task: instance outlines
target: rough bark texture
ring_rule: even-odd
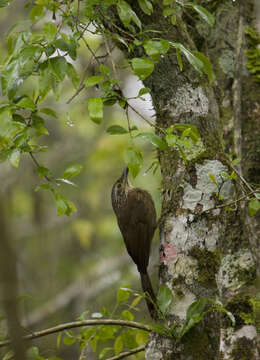
[[[168,19],[161,16],[161,9],[155,7],[154,13],[149,17],[142,14],[136,2],[130,2],[144,25],[145,30],[151,29],[160,30],[160,37],[181,43],[188,48],[202,52],[207,55],[213,65],[215,76],[214,84],[210,86],[206,77],[202,77],[184,60],[184,69],[180,72],[175,54],[170,52],[157,63],[153,74],[145,80],[145,86],[150,88],[157,119],[157,127],[166,128],[175,123],[187,123],[197,125],[204,144],[190,155],[186,164],[174,150],[158,152],[162,175],[162,220],[160,228],[161,247],[160,282],[167,284],[172,291],[174,299],[168,318],[169,322],[176,321],[180,324],[184,323],[187,309],[191,303],[203,296],[222,301],[223,306],[235,315],[236,323],[233,327],[230,319],[218,312],[210,312],[178,342],[155,334],[150,337],[146,353],[146,359],[179,359],[200,360],[227,359],[231,360],[260,359],[256,326],[259,321],[260,306],[256,296],[260,262],[259,217],[249,217],[246,203],[237,202],[229,212],[223,207],[216,208],[216,205],[238,199],[250,190],[241,177],[236,180],[226,180],[222,172],[230,174],[233,170],[227,155],[242,156],[242,161],[235,171],[250,182],[259,184],[260,152],[259,143],[260,117],[260,85],[253,82],[253,78],[247,70],[244,53],[246,46],[244,25],[253,26],[254,8],[252,1],[232,1],[228,0],[214,1],[200,1],[215,17],[215,26],[211,28],[192,13],[186,12],[177,18],[177,27],[172,26]],[[210,179],[209,174],[215,175],[216,183]],[[222,202],[218,201],[217,193],[222,196]],[[133,56],[143,55],[139,53]]]
[[[223,171],[232,173],[223,151],[235,154],[243,158],[242,167],[244,176],[250,181],[259,182],[259,151],[250,151],[256,144],[256,132],[259,127],[259,106],[260,92],[259,85],[254,85],[245,65],[244,52],[245,47],[244,24],[252,25],[253,9],[252,4],[226,1],[208,3],[208,8],[215,15],[216,23],[213,29],[197,19],[186,18],[187,26],[179,26],[177,30],[164,23],[157,23],[158,30],[165,32],[160,36],[178,41],[190,48],[207,54],[213,64],[216,77],[213,87],[209,86],[207,80],[200,77],[188,64],[184,64],[184,70],[180,73],[175,56],[166,56],[156,66],[155,71],[144,84],[151,89],[153,101],[157,116],[157,126],[167,127],[175,123],[191,123],[197,126],[202,137],[205,148],[189,159],[188,165],[183,162],[174,151],[159,153],[163,179],[162,186],[163,222],[161,226],[161,264],[160,279],[172,289],[175,298],[168,320],[176,319],[181,323],[185,320],[186,310],[193,301],[201,297],[210,297],[221,300],[224,306],[236,316],[236,324],[234,328],[228,319],[216,313],[211,313],[178,343],[156,336],[152,337],[147,352],[146,359],[259,359],[256,328],[253,322],[247,326],[241,313],[253,314],[253,296],[249,291],[255,292],[256,267],[259,266],[259,228],[257,231],[257,218],[250,218],[247,213],[247,207],[237,203],[235,211],[226,212],[223,208],[207,211],[217,205],[216,193],[220,193],[224,201],[235,199],[243,193],[237,182],[225,181],[221,175]],[[210,180],[209,174],[213,174],[219,186]]]

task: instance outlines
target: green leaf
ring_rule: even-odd
[[[68,216],[73,212],[77,211],[75,206],[72,202],[68,200],[63,196],[57,193],[55,193],[55,197],[57,209],[57,212],[58,216],[65,214]]]
[[[66,168],[63,174],[63,177],[66,178],[70,178],[76,176],[82,171],[83,167],[81,164],[74,164]]]
[[[44,127],[44,119],[37,115],[38,114],[33,113],[32,116],[32,126],[35,130],[36,137],[44,134],[46,135],[50,135],[49,134],[48,130]]]
[[[175,27],[177,20],[176,13],[174,13],[173,15],[172,13],[171,20],[172,25],[174,25]]]
[[[170,16],[171,15],[175,14],[176,10],[173,8],[171,8],[167,7],[169,8],[164,8],[163,12],[163,16],[166,17]]]
[[[9,360],[14,359],[14,351],[12,350],[10,350],[4,355],[2,360]]]
[[[88,88],[96,85],[105,79],[104,78],[103,76],[91,76],[93,77],[89,77],[85,82],[85,87]]]
[[[56,42],[52,43],[59,49],[65,52],[69,51],[69,46],[68,42],[67,42],[62,38],[60,38],[54,41]]]
[[[70,345],[74,344],[76,340],[74,337],[68,336],[63,338],[63,342],[64,344],[69,346]]]
[[[81,321],[85,320],[88,316],[89,312],[89,310],[84,311],[83,314],[82,312],[78,318],[77,316],[77,320]]]
[[[133,349],[137,347],[138,345],[137,341],[136,340],[136,329],[125,329],[125,330],[120,333],[120,334],[122,337],[123,342],[124,346],[125,347],[129,349]],[[142,345],[146,342],[144,341],[139,345]]]
[[[46,176],[51,176],[51,173],[49,169],[43,166],[38,166],[37,169],[38,175],[39,173],[40,178],[42,178]]]
[[[164,314],[166,314],[172,302],[173,298],[171,290],[165,285],[162,285],[159,289],[157,296],[157,303],[161,312]]]
[[[234,165],[234,166],[240,163],[241,161],[241,157],[240,157],[238,158],[237,158],[232,161],[232,165]]]
[[[135,74],[142,80],[146,79],[153,71],[154,69],[154,62],[151,60],[147,58],[134,58],[130,61],[132,62],[132,67],[134,71]]]
[[[21,155],[19,150],[18,149],[14,149],[11,154],[9,158],[10,162],[14,167],[18,168],[19,166],[20,159],[20,155]]]
[[[128,310],[123,310],[121,314],[121,317],[126,320],[131,321],[135,320],[134,319],[134,315]]]
[[[165,6],[170,5],[176,0],[163,0],[163,5]]]
[[[57,118],[57,115],[55,111],[49,108],[41,108],[43,109],[39,109],[39,111],[47,115],[51,116],[55,118]]]
[[[117,355],[122,351],[123,347],[123,343],[122,336],[118,336],[115,341],[114,344],[114,349],[115,355]]]
[[[189,132],[189,136],[195,144],[199,140],[200,136],[197,127],[191,124],[175,124],[173,128],[177,130],[183,131],[184,132],[187,128]]]
[[[120,19],[124,26],[132,30],[133,29],[129,26],[132,20],[141,30],[142,24],[141,26],[141,22],[134,11],[133,11],[131,7],[126,1],[122,0],[118,0],[117,5],[117,11]]]
[[[56,25],[51,22],[48,22],[44,23],[42,30],[44,34],[47,41],[48,42],[50,42],[54,40],[57,34],[57,29]]]
[[[27,357],[25,357],[29,360],[33,360],[37,358],[37,359],[39,358],[41,359],[38,347],[34,346],[30,347],[27,351]]]
[[[202,74],[202,70],[204,66],[203,62],[190,51],[181,44],[180,43],[170,42],[171,45],[175,48],[180,50],[185,56],[191,65],[201,74]]]
[[[57,215],[60,216],[66,213],[67,211],[67,199],[60,195],[61,194],[57,194],[55,195],[57,210]]]
[[[49,62],[53,71],[53,73],[57,78],[58,80],[62,81],[64,78],[67,72],[67,62],[65,58],[66,57],[58,56],[49,59]]]
[[[101,98],[100,97],[96,97],[94,98],[89,98],[88,101],[88,108],[90,119],[94,122],[98,124],[99,124],[102,122],[103,116],[103,102]]]
[[[75,89],[78,87],[80,80],[79,76],[75,68],[71,63],[67,63],[67,75],[68,77],[71,81]]]
[[[51,190],[52,192],[52,186],[49,184],[42,184],[38,186],[37,186],[34,191],[36,191],[36,192],[40,190]]]
[[[140,151],[133,147],[131,147],[127,149],[125,153],[125,161],[131,173],[134,178],[137,176],[141,169],[143,161],[142,155]]]
[[[17,106],[27,109],[29,109],[33,111],[35,110],[35,105],[32,99],[27,96],[23,96],[25,97],[21,97],[23,98],[17,102]]]
[[[171,337],[170,328],[169,330],[168,326],[160,324],[161,323],[154,323],[151,327],[152,330],[157,333],[161,335]]]
[[[186,317],[186,321],[181,332],[180,337],[181,337],[190,330],[193,326],[201,321],[205,314],[204,310],[208,302],[208,298],[202,298],[192,303],[187,310]]]
[[[56,346],[58,350],[60,347],[60,345],[62,336],[62,332],[59,332],[57,336]]]
[[[148,55],[157,61],[159,60],[161,55],[164,54],[166,54],[169,49],[170,44],[167,40],[163,40],[157,41],[149,40],[145,42],[144,47],[147,54]]]
[[[137,137],[141,137],[147,140],[153,145],[160,149],[161,150],[167,150],[168,148],[168,146],[165,140],[161,138],[157,135],[153,133],[141,133],[137,135]]]
[[[44,12],[43,6],[34,6],[31,11],[29,16],[31,21],[37,21],[43,17],[45,13]]]
[[[114,135],[125,134],[129,132],[124,128],[118,125],[113,125],[111,126],[105,131],[111,135]]]
[[[194,9],[204,21],[205,21],[212,27],[213,27],[215,20],[213,15],[207,10],[203,7],[194,3],[190,2],[188,3],[184,3],[184,7],[189,7]]]
[[[260,201],[256,199],[254,199],[250,201],[248,206],[249,210],[249,212],[250,216],[254,216],[260,208]]]
[[[8,5],[9,5],[10,1],[13,1],[11,0],[0,0],[0,8],[4,7]]]
[[[7,143],[14,139],[15,135],[20,131],[24,129],[25,125],[19,122],[13,121],[12,116],[12,114],[10,108],[5,107],[1,109],[0,110],[0,145],[6,143]]]
[[[113,33],[112,38],[115,42],[119,42],[119,43],[124,45],[127,49],[129,52],[130,50],[130,48],[128,44],[122,36],[121,38],[118,34],[114,34]]]
[[[149,93],[150,93],[150,89],[148,88],[142,88],[139,90],[138,97],[142,97],[141,96],[146,94]]]
[[[143,298],[143,297],[144,296],[140,295],[136,297],[132,302],[130,306],[130,308],[135,308],[138,304]]]
[[[34,62],[33,58],[20,56],[18,56],[13,58],[2,68],[1,73],[1,82],[3,95],[7,93],[9,98],[13,98],[15,95],[18,88],[22,85],[24,81],[32,72],[34,68]]]
[[[153,6],[151,2],[147,0],[138,0],[139,5],[143,12],[148,15],[151,15],[153,11]]]
[[[118,303],[123,302],[127,300],[128,300],[128,299],[130,295],[130,291],[124,288],[119,288],[117,291],[117,301]]]
[[[181,56],[181,53],[180,49],[176,48],[176,53],[178,64],[181,72],[183,69],[183,64]]]
[[[209,177],[211,181],[212,182],[218,186],[218,183],[214,175],[215,174],[210,174],[212,173],[208,174]]]
[[[146,343],[148,339],[149,333],[145,331],[141,330],[138,330],[136,333],[136,340],[137,344],[141,345]]]
[[[173,134],[167,134],[165,138],[166,141],[169,146],[175,146],[178,140],[178,136]]]
[[[103,348],[99,354],[99,360],[103,359],[107,354],[109,352],[114,349],[110,347],[106,347],[104,348]]]
[[[99,71],[104,75],[108,77],[110,76],[110,68],[107,66],[101,64],[99,67]]]
[[[202,61],[203,65],[202,71],[208,76],[208,78],[211,85],[213,81],[214,80],[212,64],[211,63],[206,56],[202,53],[197,51],[193,51],[193,53],[198,59]]]

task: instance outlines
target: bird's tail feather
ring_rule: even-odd
[[[153,319],[157,319],[156,301],[156,297],[154,293],[150,279],[148,274],[140,272],[141,282],[143,291],[146,293],[146,297],[145,298],[149,312],[151,316]]]

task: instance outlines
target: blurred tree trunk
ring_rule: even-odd
[[[153,73],[144,83],[150,89],[159,127],[166,128],[177,123],[185,123],[197,125],[205,147],[192,153],[185,164],[176,151],[158,152],[162,175],[162,220],[160,230],[161,250],[160,282],[168,285],[172,291],[174,299],[169,318],[183,324],[188,306],[202,296],[220,300],[225,308],[232,312],[236,319],[236,324],[233,328],[230,319],[216,311],[211,312],[177,343],[159,335],[152,335],[146,351],[146,359],[208,359],[259,359],[259,350],[257,346],[257,333],[254,320],[259,314],[259,304],[256,300],[257,287],[256,280],[260,270],[259,251],[259,216],[249,217],[246,202],[235,201],[251,191],[251,186],[244,181],[259,183],[260,173],[260,151],[259,144],[260,118],[260,88],[247,70],[244,54],[246,46],[245,35],[245,26],[253,26],[254,16],[254,6],[252,1],[236,1],[225,0],[201,2],[215,17],[215,25],[212,29],[190,13],[182,13],[182,19],[178,18],[176,27],[170,25],[168,19],[161,18],[161,10],[155,8],[151,16],[144,15],[135,2],[130,3],[142,21],[145,30],[152,29],[157,30],[161,38],[181,43],[188,48],[204,53],[211,61],[215,74],[215,80],[212,86],[186,62],[180,72],[176,57],[168,55],[161,58]],[[227,156],[242,157],[242,161],[235,169],[237,180],[226,179],[223,173],[231,174],[234,169]],[[229,212],[223,207],[217,206],[234,200]]]
[[[18,285],[16,260],[16,256],[12,248],[11,239],[8,229],[8,223],[5,204],[7,203],[6,198],[2,195],[0,198],[0,230],[1,228],[0,245],[0,300],[3,305],[4,312],[7,323],[10,340],[13,342],[14,360],[25,360],[25,345],[22,339],[23,331],[20,325],[18,313]]]

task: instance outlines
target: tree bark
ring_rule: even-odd
[[[160,31],[160,37],[172,41],[180,42],[189,49],[202,52],[211,60],[215,74],[215,80],[212,87],[205,77],[201,77],[184,59],[183,72],[179,69],[176,56],[169,54],[160,60],[151,76],[144,81],[145,86],[150,87],[158,127],[165,128],[177,123],[196,124],[204,144],[190,155],[186,164],[178,155],[175,150],[158,152],[162,175],[162,219],[160,229],[160,282],[168,285],[173,294],[173,303],[168,318],[169,322],[176,321],[180,324],[184,323],[187,309],[195,300],[204,297],[220,300],[224,307],[235,315],[236,323],[233,327],[231,321],[225,316],[216,311],[210,313],[178,342],[155,334],[151,336],[146,352],[146,359],[198,359],[259,359],[259,340],[256,329],[257,315],[259,318],[259,302],[256,297],[257,289],[256,275],[259,271],[259,217],[249,217],[246,202],[236,202],[230,212],[218,205],[238,199],[250,190],[250,186],[244,179],[255,183],[259,182],[260,153],[256,135],[259,131],[260,105],[260,86],[255,83],[247,70],[244,52],[246,47],[245,34],[245,26],[252,26],[254,19],[254,8],[253,1],[201,1],[215,17],[215,25],[212,29],[205,23],[187,13],[182,13],[182,18],[178,18],[176,28],[161,16],[161,9],[156,8],[151,16],[146,16],[139,11],[137,5],[131,4],[144,24],[145,30],[152,28]],[[234,168],[228,158],[229,154],[243,159],[236,169],[237,179],[224,179],[223,172],[231,174]],[[219,202],[217,194],[221,195],[223,201]]]

